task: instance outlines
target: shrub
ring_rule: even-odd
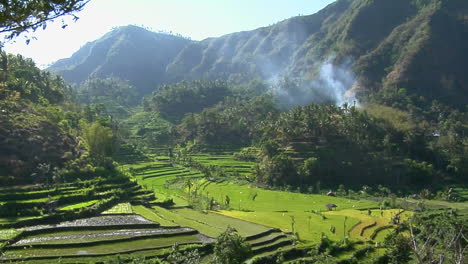
[[[246,242],[244,238],[239,235],[234,229],[229,228],[218,237],[214,247],[214,263],[219,264],[238,264],[243,263],[243,261],[250,257],[252,253],[250,244]]]

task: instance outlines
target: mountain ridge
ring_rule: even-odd
[[[468,2],[459,0],[432,0],[428,1],[408,0],[387,1],[383,0],[338,0],[315,14],[295,17],[281,21],[271,26],[228,34],[220,37],[194,41],[168,35],[163,39],[157,39],[161,34],[135,29],[139,34],[127,38],[124,32],[135,26],[119,28],[107,34],[102,38],[86,45],[69,59],[60,60],[49,68],[73,83],[79,83],[90,77],[105,77],[112,76],[127,79],[146,94],[161,84],[194,79],[224,79],[237,82],[243,82],[257,78],[267,80],[280,78],[284,76],[313,79],[317,74],[320,65],[329,60],[338,65],[348,61],[350,71],[354,72],[361,93],[366,94],[386,87],[403,88],[446,103],[462,106],[468,99],[468,78],[459,70],[468,67],[468,53],[462,48],[468,45]],[[85,56],[87,50],[99,49],[106,37],[114,40],[104,52],[106,60],[100,63],[95,59],[104,56]],[[149,36],[146,42],[138,42],[140,33]],[[120,41],[110,37],[120,35]],[[444,39],[452,40],[448,46]]]

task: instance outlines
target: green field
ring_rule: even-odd
[[[230,207],[235,210],[268,211],[327,211],[326,204],[333,203],[337,205],[339,210],[346,209],[357,209],[378,208],[378,203],[367,200],[355,200],[343,198],[320,195],[267,190],[247,185],[239,185],[235,183],[210,183],[204,186],[201,192],[203,195],[212,197],[221,203],[225,202],[226,194],[230,199]],[[207,180],[201,180],[198,184],[203,185]]]
[[[202,212],[187,208],[170,210],[159,207],[153,207],[153,210],[162,218],[173,222],[178,225],[192,228],[207,236],[215,238],[229,227],[234,227],[242,236],[249,236],[258,234],[269,230],[269,228],[264,226],[221,215],[210,212]]]
[[[260,225],[254,224],[250,222],[244,221],[210,212],[202,212],[186,208],[181,209],[175,209],[171,211],[182,216],[186,219],[216,228],[218,232],[216,236],[225,231],[229,227],[235,228],[241,235],[246,236],[250,236],[267,231],[269,228]]]
[[[177,224],[172,221],[161,216],[154,210],[143,206],[141,205],[137,205],[139,206],[132,206],[133,211],[137,214],[138,214],[151,221],[157,222],[158,223],[162,226],[167,226],[169,227],[178,226]]]
[[[221,211],[222,214],[253,222],[260,223],[273,228],[278,228],[285,232],[296,232],[299,234],[299,238],[308,241],[318,242],[321,236],[322,232],[331,238],[337,240],[343,238],[353,226],[359,222],[359,219],[349,217],[346,222],[346,232],[343,234],[345,216],[341,215],[331,215],[326,217],[327,219],[323,220],[322,217],[311,213],[299,212],[253,212],[231,211]],[[330,231],[331,227],[335,227],[335,232]]]

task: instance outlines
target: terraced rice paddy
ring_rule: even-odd
[[[350,236],[357,239],[369,240],[375,229],[389,224],[393,211],[384,211],[382,217],[374,213],[370,217],[366,211],[358,211],[371,208],[378,208],[378,203],[367,200],[357,200],[319,195],[267,190],[246,185],[241,185],[231,182],[217,182],[202,178],[198,173],[189,171],[183,168],[169,167],[168,163],[161,162],[156,164],[146,164],[137,174],[137,178],[148,185],[150,178],[154,185],[150,185],[158,196],[177,198],[176,206],[186,205],[189,199],[187,187],[183,185],[184,178],[193,175],[191,188],[196,192],[199,197],[214,198],[218,204],[224,205],[229,198],[229,210],[222,210],[217,213],[234,218],[260,224],[272,228],[277,228],[285,232],[297,232],[300,239],[317,242],[323,232],[333,239],[341,239],[345,236]],[[190,226],[209,236],[216,236],[221,231],[211,225],[203,225],[207,218],[211,217],[212,213],[203,213],[189,209],[155,209],[157,216],[165,220],[171,219],[172,223],[183,226]],[[241,173],[249,173],[253,164],[234,160],[229,155],[193,155],[193,159],[205,165],[219,166],[227,169],[231,172],[238,170],[245,170]],[[325,205],[329,203],[337,205],[338,211],[328,212]],[[371,228],[367,228],[361,233],[361,229],[372,224]],[[170,191],[176,185],[180,189]],[[245,230],[241,227],[236,229]],[[179,178],[179,185],[176,184]],[[217,219],[215,222],[220,223]]]
[[[171,198],[175,201],[175,209],[167,209],[155,206],[151,208],[141,207],[133,210],[142,214],[153,220],[163,222],[167,225],[190,227],[209,237],[216,237],[229,226],[234,227],[244,237],[252,237],[256,239],[249,239],[257,256],[267,256],[274,253],[279,249],[287,250],[291,249],[292,239],[284,233],[296,233],[299,239],[314,243],[319,241],[323,233],[333,240],[342,240],[346,235],[356,240],[368,240],[381,241],[392,230],[392,226],[377,233],[378,228],[389,225],[391,217],[398,212],[390,210],[386,211],[374,210],[368,215],[368,208],[378,208],[378,203],[367,200],[358,200],[329,196],[267,190],[233,182],[209,179],[197,172],[186,168],[174,166],[167,161],[159,161],[134,167],[136,177],[140,184],[145,185],[149,189],[154,190],[157,198],[156,202],[164,199]],[[217,166],[227,171],[227,175],[250,175],[253,163],[235,161],[230,155],[191,155],[194,160],[206,166]],[[229,210],[221,210],[216,212],[195,210],[188,208],[181,208],[190,204],[189,200],[195,198],[208,200],[213,198],[218,205],[226,206],[226,200],[229,199]],[[329,203],[337,204],[337,211],[330,211],[324,206]],[[190,188],[192,193],[189,197],[187,182],[190,178]],[[255,238],[255,233],[261,234],[260,238]]]
[[[134,174],[139,184],[150,190],[157,190],[156,195],[158,201],[163,201],[171,198],[177,206],[188,206],[187,195],[180,186],[169,186],[169,182],[177,179],[188,178],[193,178],[204,177],[200,172],[192,171],[186,168],[174,166],[167,162],[156,162],[152,163],[139,164],[136,166],[129,167],[135,171]]]
[[[394,216],[399,215],[402,222],[412,215],[412,212],[403,211],[399,209],[391,209],[389,210],[370,210],[371,214],[369,216],[368,211],[349,210],[335,211],[323,213],[328,216],[335,215],[342,215],[358,219],[360,220],[359,224],[352,229],[350,233],[351,237],[360,238],[366,240],[383,241],[385,235],[380,233],[387,233],[395,227],[395,225],[392,225],[391,220]],[[383,230],[379,232],[379,234],[375,234],[379,229],[388,225],[388,229]]]
[[[94,254],[101,255],[121,253],[121,249],[130,250],[140,250],[145,248],[144,244],[138,240],[156,240],[162,236],[164,240],[159,240],[151,244],[170,247],[174,240],[180,240],[176,236],[182,237],[185,244],[202,243],[198,236],[196,231],[184,229],[170,229],[160,228],[159,224],[138,215],[121,215],[132,213],[130,202],[141,203],[148,194],[137,185],[125,178],[108,180],[100,179],[75,183],[71,185],[64,184],[46,188],[42,186],[29,186],[5,189],[1,189],[1,196],[0,213],[5,216],[0,219],[0,244],[3,254],[0,259],[6,261],[24,261],[28,260],[32,263],[48,259],[63,258]],[[114,202],[115,206],[107,210],[108,215],[87,218],[57,223],[60,218],[66,219],[79,217],[81,212],[91,215],[96,214],[103,208],[109,208]],[[127,202],[116,204],[117,198],[113,196],[115,192],[121,192],[125,189]]]
[[[112,215],[102,215],[104,216],[99,216],[87,218],[79,219],[71,221],[67,221],[56,224],[44,225],[38,225],[17,229],[23,231],[30,231],[48,229],[83,227],[98,227],[111,226],[134,225],[148,225],[158,224],[144,218],[144,217],[137,215],[127,215],[129,216],[119,215],[114,216]]]
[[[142,213],[145,217],[156,219],[165,219],[159,223],[155,223],[139,215],[107,215],[65,222],[55,225],[47,225],[37,226],[21,229],[32,234],[26,233],[16,242],[5,248],[5,253],[0,260],[28,260],[32,262],[61,257],[63,260],[89,257],[96,258],[132,252],[145,252],[149,254],[149,250],[155,254],[163,254],[162,249],[167,249],[175,243],[188,245],[214,242],[214,239],[207,236],[215,237],[230,227],[236,228],[252,245],[255,252],[259,253],[274,250],[280,247],[293,244],[291,238],[274,229],[210,212],[201,212],[186,208],[173,209],[169,210],[159,207],[148,208],[143,206],[134,206],[133,211]],[[161,223],[171,223],[171,226],[161,225]]]
[[[136,259],[136,260],[148,258],[161,257],[167,256],[171,251],[171,247],[162,247],[164,248],[151,249],[143,249],[135,251],[127,252],[120,252],[119,254],[101,255],[82,255],[74,257],[58,258],[47,258],[45,257],[41,259],[36,258],[34,259],[26,260],[23,258],[19,263],[43,264],[58,263],[67,263],[71,264],[82,263],[114,263],[120,261],[130,262]],[[195,244],[180,245],[179,250],[187,250],[202,249],[206,247],[202,244]],[[5,263],[15,263],[9,261]]]
[[[306,245],[317,244],[323,233],[333,240],[340,240],[347,236],[356,241],[382,241],[395,227],[389,223],[393,216],[400,213],[401,219],[405,219],[412,213],[395,210],[378,210],[378,202],[319,195],[260,189],[247,184],[242,184],[251,174],[254,163],[234,160],[230,154],[219,154],[214,155],[202,154],[192,155],[193,160],[205,166],[215,166],[222,169],[227,177],[209,177],[195,170],[172,164],[167,157],[154,156],[141,162],[125,165],[123,168],[131,172],[134,178],[145,190],[131,184],[124,188],[133,194],[132,200],[117,203],[97,216],[54,224],[30,226],[16,229],[6,228],[0,230],[0,243],[10,240],[10,244],[4,247],[5,252],[0,261],[24,261],[32,263],[44,263],[61,257],[63,263],[95,261],[107,261],[115,255],[136,257],[161,256],[167,254],[174,243],[189,247],[196,247],[213,242],[215,238],[229,227],[234,228],[251,244],[256,258],[263,257],[275,259],[279,252],[286,252],[295,248],[294,235]],[[28,192],[22,202],[33,203],[61,195],[48,190]],[[90,199],[77,203],[64,204],[59,207],[61,211],[72,211],[90,207],[97,203],[100,199]],[[0,223],[13,223],[38,216],[23,216],[19,218],[12,217],[0,219]],[[354,251],[364,246],[357,246],[348,252],[344,252],[338,257],[342,259],[352,258]],[[212,198],[215,202],[214,210],[202,210]],[[329,212],[325,205],[331,203],[337,205],[337,209]],[[72,195],[77,190],[71,188],[62,190]],[[172,207],[164,203],[171,199],[173,203]],[[109,190],[103,189],[97,193],[104,194]],[[116,188],[112,184],[107,188]],[[238,183],[234,179],[242,179]]]
[[[250,176],[252,172],[253,167],[255,166],[255,162],[240,161],[233,159],[232,155],[218,155],[200,154],[195,155],[191,155],[192,159],[197,162],[201,163],[202,165],[209,166],[214,166],[222,168],[228,175],[233,175]]]
[[[148,238],[136,240],[120,242],[118,244],[110,240],[108,244],[90,245],[86,245],[73,247],[59,248],[32,248],[12,250],[7,249],[1,259],[2,260],[10,260],[14,261],[18,259],[24,259],[28,260],[45,258],[63,258],[81,256],[101,256],[131,252],[151,249],[170,248],[174,243],[185,244],[201,243],[202,242],[197,235],[182,235],[178,236],[173,236],[162,239],[154,238]]]
[[[280,247],[292,244],[291,237],[285,235],[279,230],[250,222],[209,211],[201,211],[185,207],[194,199],[200,199],[204,190],[204,186],[211,181],[203,180],[204,175],[196,171],[181,167],[174,166],[167,161],[157,161],[157,162],[138,164],[129,166],[137,180],[141,184],[154,191],[157,198],[155,202],[160,202],[166,199],[173,199],[175,204],[173,209],[167,209],[157,206],[150,208],[139,206],[134,206],[133,210],[149,219],[159,222],[163,225],[168,226],[182,226],[192,228],[209,237],[215,238],[229,227],[235,228],[241,235],[247,238],[254,248],[254,252],[259,253],[269,251],[273,251]],[[253,163],[240,162],[233,160],[231,156],[219,156],[213,157],[198,155],[194,159],[204,165],[219,166],[227,170],[228,174],[239,175],[246,175],[250,174]],[[189,195],[187,182],[190,182],[190,187],[193,194]]]
[[[147,237],[154,237],[164,235],[184,233],[191,233],[195,230],[187,228],[180,228],[166,229],[156,228],[154,229],[123,229],[107,231],[93,232],[88,233],[84,231],[82,232],[67,233],[63,234],[59,232],[46,236],[32,236],[14,243],[11,247],[32,246],[48,245],[49,246],[58,246],[65,244],[85,244],[90,245],[96,242],[111,241],[113,242],[130,240],[132,238],[138,237],[142,238]]]
[[[6,247],[5,251],[0,260],[6,261],[29,260],[33,263],[38,260],[59,258],[63,259],[81,257],[95,257],[151,250],[168,249],[175,243],[183,245],[202,244],[213,240],[199,234],[196,230],[185,227],[160,227],[159,223],[152,222],[139,215],[105,215],[65,222],[54,225],[43,225],[24,228],[18,231],[23,231],[20,239]]]
[[[340,215],[327,217],[325,220],[320,216],[311,213],[299,212],[253,212],[231,211],[223,211],[220,213],[230,216],[245,220],[263,224],[273,228],[278,228],[285,232],[297,232],[300,239],[316,242],[318,242],[322,233],[335,240],[342,239],[359,220],[355,218],[349,218],[346,223],[346,233],[343,232],[345,217]],[[334,226],[335,231],[331,231]]]

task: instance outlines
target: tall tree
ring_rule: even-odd
[[[89,125],[84,125],[83,131],[83,135],[88,145],[91,155],[95,160],[98,165],[102,165],[107,157],[109,157],[114,152],[115,148],[115,144],[113,138],[114,137],[112,131],[109,127],[104,126],[97,122],[95,122]]]
[[[215,257],[213,263],[220,264],[239,264],[248,258],[251,254],[251,248],[250,244],[245,241],[234,229],[229,228],[218,237],[214,247],[214,253]]]

